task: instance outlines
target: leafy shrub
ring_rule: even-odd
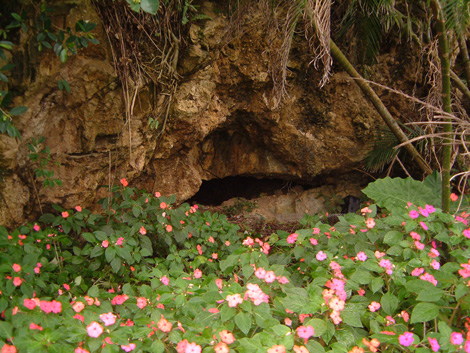
[[[171,207],[174,199],[146,193],[129,187],[123,178],[121,187],[114,187],[114,198],[102,200],[103,214],[94,214],[77,206],[75,210],[65,210],[57,206],[58,215],[44,215],[38,224],[29,224],[10,232],[0,226],[0,272],[0,310],[4,321],[0,321],[0,344],[3,352],[200,352],[361,352],[365,351],[410,352],[442,352],[470,351],[469,326],[470,230],[467,226],[466,213],[453,217],[418,199],[400,206],[381,201],[382,213],[373,204],[361,209],[361,214],[346,214],[333,228],[310,216],[301,223],[306,227],[291,234],[279,231],[264,241],[242,233],[222,215],[198,212],[196,206]]]

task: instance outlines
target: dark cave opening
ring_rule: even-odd
[[[198,192],[186,202],[210,206],[218,206],[228,199],[239,197],[247,199],[253,199],[262,196],[285,194],[293,188],[301,186],[305,190],[312,186],[288,180],[272,178],[259,178],[243,176],[232,176],[224,178],[208,180],[203,182]]]

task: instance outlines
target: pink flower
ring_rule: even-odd
[[[365,261],[367,260],[367,254],[366,256],[365,252],[362,251],[357,254],[357,259],[364,262]]]
[[[169,285],[169,278],[167,276],[163,276],[160,280],[161,280],[161,282],[165,285]]]
[[[1,349],[1,353],[17,353],[17,350],[15,346],[14,345],[10,345],[5,343]]]
[[[298,234],[294,233],[292,234],[290,234],[287,238],[287,243],[291,244],[295,243],[298,236]]]
[[[231,344],[235,342],[235,338],[233,334],[229,331],[227,330],[223,330],[219,332],[219,334],[221,341],[227,344]]]
[[[142,225],[139,231],[142,235],[145,235],[147,232],[145,227],[143,226]]]
[[[313,238],[308,239],[310,240],[310,243],[314,246],[318,244],[318,243],[317,239]]]
[[[452,332],[450,339],[450,342],[455,345],[459,345],[463,343],[464,340],[462,334],[457,332]]]
[[[275,273],[272,271],[268,271],[265,276],[264,279],[266,283],[270,283],[274,282],[274,281],[276,278]]]
[[[264,268],[260,267],[258,268],[257,268],[255,272],[255,276],[259,279],[264,279],[266,275],[266,270]]]
[[[435,260],[434,259],[431,263],[431,266],[434,268],[432,269],[439,270],[440,268],[440,263]]]
[[[223,288],[223,280],[218,278],[218,279],[215,280],[215,282],[218,288],[221,289]]]
[[[463,234],[466,238],[470,238],[470,229],[465,229],[463,232]]]
[[[125,294],[121,295],[117,295],[112,299],[111,304],[114,305],[122,305],[129,297]],[[89,305],[91,305],[90,303]]]
[[[107,240],[103,240],[101,244],[101,245],[103,248],[107,248],[109,245],[109,241]]]
[[[123,237],[119,237],[117,241],[116,240],[116,245],[122,245],[124,240],[124,238]]]
[[[120,181],[120,183],[123,185],[121,186],[127,187],[128,185],[128,181],[124,178],[123,177]]]
[[[82,348],[82,347],[78,347],[73,351],[76,353],[91,353],[87,350]]]
[[[105,326],[109,326],[113,325],[116,321],[116,315],[115,315],[111,312],[107,312],[109,313],[104,313],[99,316],[100,320],[104,323]]]
[[[464,349],[466,353],[470,353],[470,340],[468,339],[467,339],[464,346]]]
[[[240,294],[237,293],[233,295],[228,295],[226,296],[226,300],[228,303],[229,307],[235,307],[243,302],[243,299],[242,299]]]
[[[273,345],[271,348],[267,349],[267,353],[286,353],[286,351],[285,346],[281,345]]]
[[[70,286],[68,284],[64,283],[63,286],[65,290],[70,290]]]
[[[407,347],[413,344],[414,340],[413,333],[409,332],[404,332],[403,334],[399,336],[399,342],[402,346]]]
[[[72,317],[75,319],[76,319],[80,320],[83,324],[84,322],[84,316],[80,314],[76,314]]]
[[[95,321],[92,321],[87,327],[87,332],[90,337],[96,338],[100,336],[103,332],[103,328],[100,324]]]
[[[193,342],[189,343],[188,343],[184,352],[185,353],[201,353],[202,347]]]
[[[434,277],[434,276],[428,273],[425,273],[419,277],[421,278],[419,279],[427,281],[431,283],[435,286],[437,286],[437,281]]]
[[[424,272],[424,268],[415,268],[411,273],[412,276],[419,276]]]
[[[242,244],[246,246],[252,246],[254,245],[254,241],[251,237],[247,237],[243,242]]]
[[[382,252],[377,251],[376,250],[374,254],[377,259],[379,259],[387,254],[384,253],[386,252]]]
[[[27,308],[31,310],[33,310],[37,305],[37,301],[33,299],[24,299],[23,305]]]
[[[12,265],[13,270],[16,272],[20,272],[21,270],[21,266],[15,263]]]
[[[77,212],[81,212],[82,210],[81,206],[77,205],[75,208],[75,209]]]
[[[62,212],[61,214],[63,218],[67,218],[69,215],[70,214],[66,211]]]
[[[345,302],[337,297],[333,297],[329,303],[329,307],[333,310],[340,311],[344,310],[345,304]]]
[[[420,224],[421,226],[424,230],[428,230],[428,226],[423,222],[421,220]]]
[[[458,200],[459,197],[454,193],[451,193],[450,197],[451,201],[455,201],[454,202]]]
[[[13,282],[14,286],[18,287],[19,286],[21,285],[23,281],[22,279],[18,277],[14,277]]]
[[[229,353],[230,350],[226,343],[222,342],[218,342],[214,347],[214,349],[215,353]]]
[[[414,240],[419,241],[421,240],[421,235],[416,232],[412,231],[410,234],[410,235]]]
[[[316,259],[319,261],[323,261],[328,258],[327,257],[327,256],[323,251],[319,251],[316,255]]]
[[[401,314],[402,317],[405,322],[408,322],[409,320],[409,315],[406,311],[402,311]]]
[[[199,254],[200,255],[202,255],[203,254],[201,245],[199,243],[196,247]]]
[[[144,297],[138,297],[137,300],[137,306],[141,309],[145,308],[147,304],[147,299]]]
[[[426,246],[422,243],[418,241],[415,241],[415,245],[418,250],[423,250],[425,247]]]
[[[431,350],[434,352],[437,352],[440,348],[440,346],[437,340],[438,339],[428,337],[428,340],[431,346]]]
[[[75,312],[78,313],[82,311],[85,307],[84,303],[79,301],[78,301],[74,303],[72,307]]]
[[[29,327],[29,328],[33,330],[36,329],[40,331],[44,330],[42,329],[44,328],[34,323],[31,323]]]
[[[172,327],[172,323],[171,323],[163,317],[163,314],[157,324],[157,327],[163,332],[167,333],[171,331]]]
[[[419,210],[419,214],[420,212],[422,216],[427,217],[429,216],[429,213],[427,209],[424,209],[420,207],[418,208]]]
[[[33,230],[38,231],[40,230],[40,228],[36,223],[33,227]]]
[[[167,225],[166,228],[167,233],[168,232],[172,232],[172,225]]]
[[[197,279],[202,277],[202,271],[198,269],[197,268],[194,272],[194,277]]]
[[[305,338],[303,339],[307,340],[314,335],[314,328],[310,325],[306,327],[304,326],[299,326],[297,329],[297,333],[300,338]]]
[[[177,345],[176,349],[178,353],[185,353],[186,348],[189,343],[187,340],[187,339],[184,340],[179,342]]]
[[[292,320],[290,318],[286,318],[285,317],[284,322],[286,326],[291,326],[292,324]]]
[[[368,218],[366,222],[366,227],[370,229],[371,229],[375,227],[375,222],[373,218]]]
[[[121,347],[124,351],[129,352],[135,349],[136,347],[137,346],[133,343],[128,344],[130,345],[121,345]]]
[[[409,213],[409,217],[413,219],[415,219],[419,217],[419,215],[418,211],[414,210],[411,210]]]
[[[380,309],[381,305],[380,303],[373,301],[368,307],[371,312],[374,312]]]
[[[285,276],[280,277],[278,278],[278,282],[281,284],[285,284],[290,282],[289,281]]]
[[[215,243],[215,241],[213,237],[211,235],[208,240],[208,242],[213,243]]]

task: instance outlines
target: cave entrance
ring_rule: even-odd
[[[267,196],[285,194],[294,187],[302,186],[304,190],[309,187],[292,181],[282,179],[260,178],[240,176],[233,176],[224,178],[208,180],[203,182],[198,192],[186,202],[210,206],[218,206],[227,200],[238,197],[250,200],[262,196]]]

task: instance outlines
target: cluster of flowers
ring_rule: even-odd
[[[340,313],[345,307],[345,301],[347,298],[347,294],[345,290],[345,283],[344,276],[341,271],[341,267],[336,261],[331,261],[329,266],[333,271],[333,278],[327,281],[325,286],[330,289],[325,289],[322,294],[326,304],[331,310],[330,317],[335,325],[341,324],[342,320]]]
[[[246,246],[253,247],[255,244],[256,243],[261,247],[261,251],[268,255],[270,250],[270,245],[266,242],[264,242],[258,238],[252,239],[251,237],[247,237],[243,242],[242,244]]]

